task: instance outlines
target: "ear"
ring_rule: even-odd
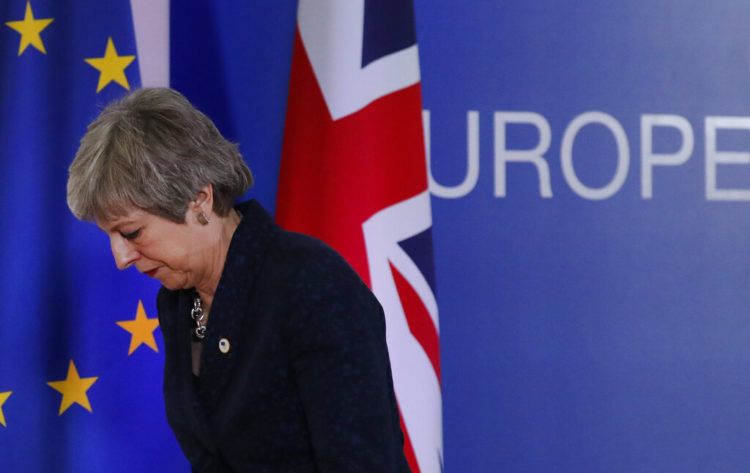
[[[209,215],[213,212],[213,188],[211,184],[209,184],[198,191],[194,199],[189,203],[188,210],[197,213],[202,212]]]

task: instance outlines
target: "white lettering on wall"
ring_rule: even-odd
[[[621,190],[627,178],[630,166],[630,153],[627,135],[621,124],[609,114],[599,111],[589,111],[576,116],[563,131],[559,157],[564,181],[574,193],[588,200],[607,200]],[[542,198],[551,198],[553,194],[549,162],[547,157],[552,139],[552,131],[548,120],[541,114],[528,111],[495,111],[494,116],[494,196],[504,199],[507,194],[508,164],[513,163],[531,164],[537,172],[539,193]],[[687,118],[674,114],[643,114],[640,118],[640,147],[641,157],[640,196],[646,200],[654,198],[654,169],[658,167],[673,167],[685,164],[692,156],[695,146],[695,133]],[[750,165],[750,151],[721,151],[717,142],[719,130],[750,131],[750,117],[708,116],[705,120],[705,199],[721,201],[750,201],[750,188],[720,188],[718,184],[718,168],[732,165]],[[616,170],[606,186],[592,187],[582,183],[575,170],[573,152],[574,143],[581,130],[588,125],[603,125],[614,137],[616,148]],[[466,117],[466,172],[460,184],[452,186],[442,184],[436,181],[431,171],[432,157],[430,111],[423,110],[424,135],[430,192],[437,197],[452,199],[464,197],[476,189],[480,168],[480,146],[479,111],[469,110]],[[509,125],[522,125],[535,127],[540,137],[532,149],[509,149],[508,144]],[[675,152],[659,153],[654,151],[654,132],[658,127],[675,129],[680,134],[681,144]]]
[[[750,130],[750,117],[728,117],[710,116],[705,118],[705,191],[707,200],[742,201],[750,200],[750,189],[719,189],[717,182],[717,169],[719,165],[743,165],[750,164],[750,152],[721,151],[717,150],[717,130],[721,129],[744,130]]]
[[[552,192],[549,166],[544,157],[549,148],[551,140],[551,131],[549,123],[542,115],[532,112],[495,112],[494,117],[495,184],[495,197],[506,197],[506,187],[507,163],[513,162],[520,163],[531,163],[536,167],[539,178],[539,191],[541,196],[545,198],[552,198]],[[508,124],[520,124],[534,126],[539,132],[539,141],[533,149],[525,150],[508,150],[506,137]]]
[[[622,187],[627,176],[630,156],[627,138],[624,130],[618,121],[604,112],[590,111],[577,116],[568,126],[564,132],[561,147],[561,161],[563,174],[567,183],[574,192],[585,199],[594,200],[602,200],[611,197]],[[573,164],[573,146],[576,136],[582,128],[591,124],[599,124],[605,126],[614,135],[617,151],[617,165],[615,173],[611,181],[603,187],[593,188],[582,183],[576,174]]]
[[[467,111],[467,168],[464,180],[458,186],[446,186],[439,183],[434,179],[431,168],[431,163],[430,110],[423,110],[422,114],[423,124],[423,130],[427,163],[430,193],[438,197],[447,198],[459,198],[464,196],[471,192],[475,187],[477,183],[479,175],[479,112],[475,111]]]
[[[686,118],[678,115],[654,114],[643,114],[641,118],[641,197],[650,200],[653,196],[653,166],[678,166],[684,164],[691,156],[694,146],[694,137],[692,127]],[[677,129],[680,133],[682,138],[682,145],[676,153],[653,153],[653,131],[654,127],[669,127]]]

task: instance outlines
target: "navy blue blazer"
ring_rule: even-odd
[[[385,324],[382,308],[365,284],[338,254],[318,240],[281,230],[257,202],[251,201],[236,207],[244,216],[233,237],[222,275],[213,301],[202,352],[200,379],[194,380],[191,369],[192,290],[171,291],[161,287],[156,301],[165,344],[164,394],[168,421],[195,472],[286,472],[407,473],[409,469],[403,454],[403,442],[385,338]],[[222,338],[228,341],[229,352],[223,353],[219,345]]]

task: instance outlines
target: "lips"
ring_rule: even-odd
[[[148,271],[144,271],[144,275],[145,274],[150,277],[154,277],[157,272],[159,268],[158,267]]]

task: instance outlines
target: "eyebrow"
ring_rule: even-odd
[[[114,231],[121,233],[122,233],[120,227],[134,222],[133,221],[132,219],[126,219],[115,224],[110,227],[99,225],[100,229],[101,229],[107,233],[110,233]]]

